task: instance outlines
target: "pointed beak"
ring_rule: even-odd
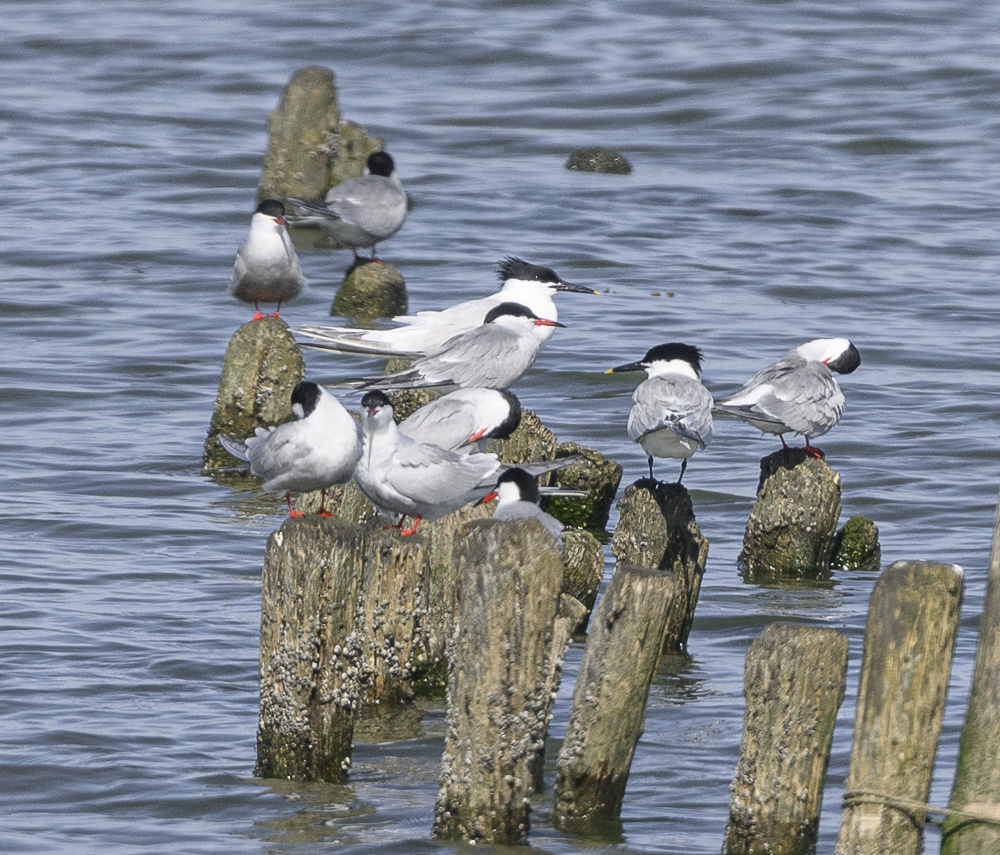
[[[583,293],[599,295],[599,291],[580,285],[560,280],[560,282],[553,286],[554,290],[576,293]]]
[[[496,491],[491,491],[475,503],[475,507],[486,503],[496,498],[498,494]]]
[[[633,362],[608,369],[604,372],[607,374],[627,372],[637,371],[641,371],[645,370],[645,366],[640,362]]]
[[[565,325],[559,322],[547,319],[537,319],[532,323],[536,326],[545,326],[558,327],[565,328]]]

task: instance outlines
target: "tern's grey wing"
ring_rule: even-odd
[[[382,239],[388,237],[401,227],[408,211],[406,197],[400,186],[384,176],[367,176],[355,179],[350,179],[331,189],[325,200],[328,209],[346,223],[356,226]]]
[[[741,418],[777,424],[811,438],[825,434],[838,422],[845,406],[844,396],[830,370],[823,363],[786,358],[757,374],[740,392],[716,402],[719,409]]]
[[[431,507],[441,504],[447,505],[475,490],[484,479],[499,471],[499,464],[495,455],[488,454],[459,455],[430,444],[414,442],[401,444],[391,471],[392,488],[416,503]]]
[[[529,333],[520,335],[503,327],[486,324],[462,336],[456,336],[437,352],[414,362],[413,366],[427,382],[438,384],[446,381],[462,387],[476,387],[504,389],[516,382],[532,365],[538,352],[537,340]]]
[[[268,483],[288,472],[302,456],[303,450],[301,446],[302,422],[291,422],[260,433],[247,441],[248,453],[252,473],[264,479]]]
[[[628,423],[628,437],[635,442],[647,434],[664,429],[673,430],[705,449],[713,437],[712,400],[710,393],[699,381],[685,377],[670,377],[656,376],[648,379],[638,386],[633,396],[633,404]]]
[[[476,409],[466,401],[447,395],[421,407],[399,424],[399,432],[417,441],[431,444],[454,451],[467,444],[470,437],[482,427],[476,417]]]
[[[229,454],[238,459],[245,462],[249,462],[248,449],[245,440],[235,439],[223,434],[219,434],[217,438],[222,446]]]

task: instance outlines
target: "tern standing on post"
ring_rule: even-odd
[[[636,389],[628,422],[628,437],[640,445],[648,456],[650,479],[653,479],[653,457],[681,459],[680,483],[689,459],[695,452],[708,446],[713,436],[712,397],[700,380],[701,354],[696,347],[679,343],[668,343],[651,348],[641,360],[609,369],[607,373],[645,370],[648,376]]]

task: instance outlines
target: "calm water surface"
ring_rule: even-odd
[[[600,373],[666,340],[688,341],[704,349],[706,382],[716,393],[734,389],[755,370],[809,337],[849,336],[863,353],[863,368],[844,380],[848,411],[822,445],[845,482],[844,514],[865,513],[880,525],[884,557],[953,560],[967,570],[963,620],[932,800],[946,803],[971,669],[1000,469],[998,465],[997,226],[1000,149],[1000,33],[990,4],[936,0],[842,5],[802,2],[432,3],[208,2],[7,2],[0,58],[7,235],[0,305],[0,445],[3,455],[0,585],[0,850],[19,853],[452,852],[429,838],[443,733],[442,702],[427,702],[391,730],[361,729],[350,784],[339,788],[253,780],[260,572],[265,538],[283,519],[278,500],[235,492],[199,475],[200,456],[226,340],[250,312],[226,296],[229,272],[254,204],[268,114],[293,71],[312,62],[335,69],[344,114],[384,138],[417,205],[404,229],[380,250],[407,276],[411,309],[433,308],[493,290],[496,261],[515,253],[607,293],[564,299],[561,330],[516,392],[563,438],[595,447],[624,463],[626,484],[642,475],[645,462],[623,433],[634,379]],[[693,460],[685,480],[712,548],[687,660],[662,662],[630,779],[620,843],[586,842],[551,830],[540,798],[531,846],[540,852],[715,853],[721,844],[741,725],[744,649],[774,619],[833,627],[851,638],[851,684],[840,716],[821,830],[821,850],[831,850],[839,824],[862,634],[873,575],[839,574],[826,589],[774,590],[741,583],[735,563],[757,480],[757,461],[777,444],[733,423],[720,423],[713,447]],[[322,322],[350,254],[302,250],[310,291],[285,309],[290,323]],[[581,175],[563,169],[570,149],[596,144],[619,148],[635,166],[629,177]],[[573,647],[552,733],[561,738],[580,648]],[[345,364],[310,355],[309,374],[326,382],[345,376]]]

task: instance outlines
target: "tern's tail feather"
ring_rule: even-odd
[[[283,201],[289,206],[292,219],[298,218],[303,219],[311,219],[317,215],[321,218],[330,219],[339,219],[335,213],[322,203],[310,202],[292,197],[281,197]]]
[[[582,454],[577,453],[568,455],[554,460],[522,463],[508,465],[504,465],[504,469],[515,468],[521,468],[536,477],[561,468],[577,461],[583,458]]]
[[[249,462],[248,451],[245,441],[232,438],[223,434],[219,434],[218,439],[220,443],[226,451],[234,457],[245,462]]]

